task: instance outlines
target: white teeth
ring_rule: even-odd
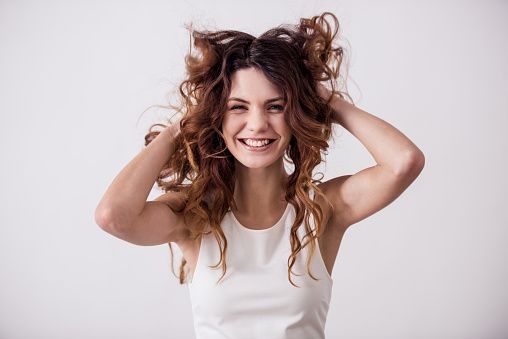
[[[259,147],[264,146],[270,143],[270,141],[269,139],[259,140],[243,139],[246,144],[253,147]]]

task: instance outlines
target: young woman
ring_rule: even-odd
[[[336,89],[343,52],[334,42],[338,32],[338,21],[331,13],[301,20],[299,25],[279,27],[268,31],[258,38],[237,31],[193,32],[194,45],[199,53],[190,53],[186,58],[187,78],[180,87],[182,98],[181,119],[165,127],[162,132],[151,132],[146,136],[147,147],[130,162],[113,181],[96,209],[96,221],[102,229],[123,240],[140,245],[177,244],[185,257],[180,270],[180,279],[189,283],[197,338],[324,338],[324,326],[331,296],[331,274],[343,235],[348,227],[380,210],[392,202],[416,179],[424,165],[424,155],[411,141],[393,126],[345,101],[347,94]],[[326,152],[333,124],[338,124],[353,134],[375,158],[376,165],[356,173],[323,182],[313,179],[313,170],[322,160],[322,154]],[[167,192],[153,201],[146,201],[155,181]]]

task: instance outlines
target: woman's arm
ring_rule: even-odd
[[[397,129],[386,122],[358,108],[335,95],[331,101],[332,113],[332,120],[342,126],[357,138],[366,148],[376,161],[376,165],[361,171],[354,175],[337,178],[324,183],[320,187],[334,207],[333,211],[334,219],[346,227],[355,223],[377,212],[395,200],[417,177],[424,167],[424,155],[416,145]],[[326,99],[331,95],[323,87],[320,94]]]
[[[174,152],[174,140],[179,132],[179,120],[163,130],[157,137],[123,168],[110,185],[97,207],[95,213],[95,220],[102,229],[115,236],[129,242],[141,245],[155,245],[175,241],[175,230],[182,225],[182,215],[173,212],[169,206],[178,205],[179,201],[177,193],[168,193],[152,201],[146,201],[151,190],[161,170]]]

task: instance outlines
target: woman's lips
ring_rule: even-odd
[[[237,139],[239,140],[243,147],[250,151],[263,151],[271,147],[271,146],[276,140],[277,139],[261,138],[241,138]]]

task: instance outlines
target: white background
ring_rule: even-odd
[[[104,191],[123,166],[143,148],[143,136],[151,123],[162,121],[168,112],[151,110],[138,121],[143,110],[153,104],[164,104],[165,93],[183,79],[183,58],[188,50],[188,33],[182,26],[193,21],[199,28],[243,30],[256,35],[283,22],[289,23],[326,11],[333,11],[341,21],[343,37],[350,42],[350,56],[350,90],[358,106],[392,123],[412,139],[426,154],[426,167],[415,183],[391,206],[348,230],[333,272],[334,290],[326,330],[327,338],[385,338],[508,339],[508,192],[508,79],[508,1],[261,1],[36,1],[0,1],[0,223],[0,339],[115,338],[194,338],[188,288],[180,285],[170,272],[168,246],[138,247],[112,237],[97,226],[92,215]],[[326,168],[326,178],[357,171],[374,163],[371,157],[354,138],[338,129]]]

